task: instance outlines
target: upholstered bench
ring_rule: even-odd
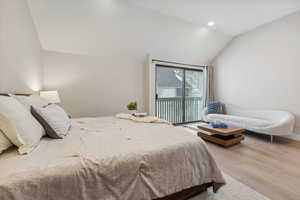
[[[271,143],[273,140],[273,136],[280,136],[293,134],[294,127],[295,123],[295,119],[294,115],[290,113],[285,111],[269,110],[255,110],[247,109],[239,107],[232,105],[226,105],[226,114],[207,114],[207,107],[203,113],[203,120],[210,122],[215,120],[219,120],[224,122],[230,125],[234,125],[257,133],[266,134],[271,136]]]

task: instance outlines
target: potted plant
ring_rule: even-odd
[[[133,114],[137,112],[137,102],[130,102],[127,106],[127,108],[131,114]]]

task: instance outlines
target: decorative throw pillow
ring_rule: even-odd
[[[0,129],[0,154],[5,150],[12,146],[14,145],[9,141],[9,140],[3,133]]]
[[[5,96],[0,96],[0,128],[5,135],[13,144],[17,146],[20,154],[24,154],[29,153],[36,147],[37,147],[44,132],[43,128],[23,105],[14,98]]]
[[[11,96],[18,100],[21,103],[30,111],[31,106],[40,107],[47,107],[45,106],[49,105],[49,102],[43,99],[39,96],[35,94],[29,96],[15,95],[9,95]]]
[[[44,128],[46,132],[46,133],[50,138],[57,139],[61,139],[65,137],[67,135],[71,125],[71,122],[66,112],[59,106],[55,104],[52,104],[48,106],[43,108],[44,107],[36,107],[32,106],[31,108],[31,112],[33,116],[37,119]]]
[[[221,103],[223,102],[216,101],[214,102],[209,102],[207,106],[207,113],[210,114],[225,114],[225,104]]]

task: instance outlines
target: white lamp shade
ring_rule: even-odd
[[[59,103],[61,102],[60,97],[57,91],[41,91],[40,93],[40,97],[46,100],[50,103],[56,104],[54,103]]]

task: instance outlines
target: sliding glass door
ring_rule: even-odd
[[[190,122],[197,121],[201,120],[202,116],[203,106],[204,105],[203,100],[203,85],[204,81],[203,76],[203,71],[197,70],[184,70],[185,72],[185,82],[184,86],[185,90],[184,97],[184,118],[183,122]]]
[[[174,124],[192,122],[201,120],[201,115],[203,108],[203,86],[204,80],[203,71],[200,69],[192,69],[176,67],[161,65],[156,65],[156,89],[155,112],[156,116],[163,119],[167,120]]]
[[[167,67],[162,66],[158,65],[156,68],[156,116],[162,119],[168,120],[173,123],[183,123],[183,108],[184,90],[183,92],[184,84],[184,70],[179,68]]]

